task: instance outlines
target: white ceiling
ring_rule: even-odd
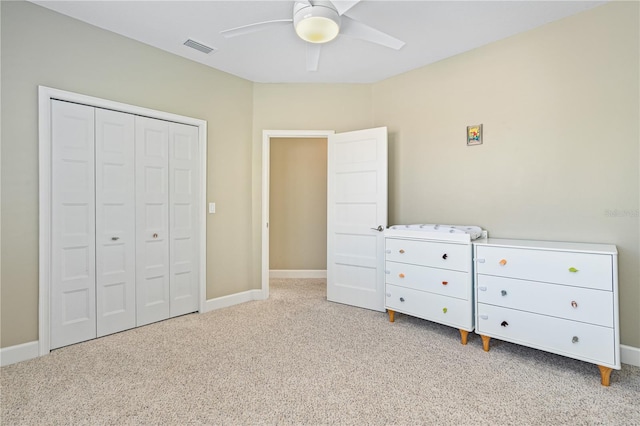
[[[45,0],[34,3],[102,28],[206,65],[255,82],[270,83],[317,82],[334,83],[367,83],[376,82],[580,12],[602,4],[606,1],[392,1],[363,0],[348,11],[347,15],[406,42],[399,51],[340,35],[334,40],[323,45],[318,70],[314,72],[306,71],[305,42],[297,37],[292,25],[227,39],[220,36],[220,31],[260,21],[292,18],[293,1],[256,1],[51,1]],[[188,38],[217,49],[209,55],[182,45]]]

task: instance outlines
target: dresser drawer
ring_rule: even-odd
[[[468,244],[456,244],[430,241],[386,238],[386,260],[447,269],[470,272],[471,262],[471,246]]]
[[[603,365],[615,365],[615,340],[614,329],[610,328],[510,309],[478,303],[476,333],[523,345]]]
[[[473,330],[473,308],[471,302],[449,297],[416,290],[392,285],[386,285],[385,307],[398,312],[462,329],[469,331]]]
[[[476,246],[476,273],[491,275],[570,285],[611,291],[613,286],[612,268],[612,256],[604,254],[580,253],[557,251],[550,251],[490,246]]]
[[[395,262],[386,262],[385,269],[385,279],[386,283],[448,296],[466,300],[470,300],[471,296],[471,289],[470,274],[467,272],[462,272]]]
[[[478,302],[562,318],[609,327],[614,327],[613,292],[598,290],[499,277],[482,275],[477,275],[477,298]]]

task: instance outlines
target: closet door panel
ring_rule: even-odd
[[[169,274],[169,235],[168,154],[169,122],[137,116],[135,120],[136,172],[136,290],[137,322],[138,326],[168,318],[170,313]]]
[[[170,123],[169,150],[170,222],[170,271],[171,279],[170,292],[171,304],[170,313],[172,317],[198,311],[198,285],[199,279],[198,248],[199,236],[197,231],[198,225],[198,212],[200,208],[198,201],[199,187],[198,160],[199,156],[198,139],[198,128],[194,126]]]
[[[95,284],[95,211],[94,188],[94,108],[60,101],[52,101],[52,147],[51,264],[51,349],[57,348],[96,337]]]
[[[134,115],[102,109],[96,109],[96,257],[97,337],[136,327],[135,287],[135,220],[134,125]]]

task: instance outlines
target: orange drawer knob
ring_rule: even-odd
[[[448,285],[448,282],[447,281],[442,281],[442,285],[446,285],[444,286]]]
[[[503,266],[507,264],[507,260],[505,259],[501,259],[499,262],[499,264]]]
[[[405,276],[405,274],[401,273],[399,275],[400,278],[404,278]]]

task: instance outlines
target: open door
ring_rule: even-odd
[[[327,236],[327,300],[384,312],[384,230],[387,225],[387,127],[382,127],[330,135],[328,139]]]

